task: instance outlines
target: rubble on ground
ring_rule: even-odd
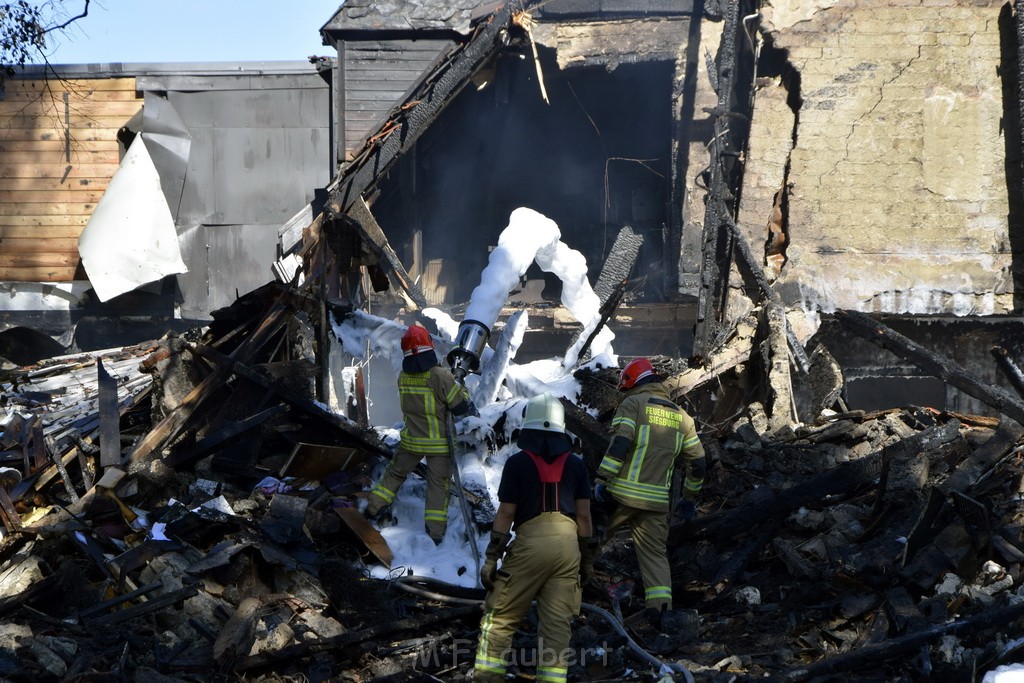
[[[271,285],[243,298],[193,336],[168,336],[149,345],[57,358],[3,371],[3,476],[0,500],[0,672],[7,680],[350,680],[463,680],[470,672],[480,610],[478,589],[446,587],[394,565],[388,544],[358,513],[360,497],[389,451],[387,431],[362,423],[356,395],[348,417],[329,411],[317,397],[309,298],[293,286]],[[1024,617],[1021,426],[1009,418],[951,414],[918,405],[871,412],[847,409],[841,398],[842,378],[824,346],[812,349],[810,370],[778,383],[765,325],[781,324],[759,309],[706,359],[653,359],[700,425],[711,463],[697,519],[672,526],[671,551],[677,612],[667,633],[644,620],[636,559],[624,536],[606,545],[583,599],[594,606],[575,622],[573,641],[581,656],[569,675],[578,680],[658,680],[653,660],[687,668],[699,682],[765,678],[797,681],[853,674],[898,681],[926,676],[955,680],[1019,660],[1015,626]],[[601,455],[615,401],[615,368],[577,370],[581,396],[567,410],[569,424],[592,468]],[[498,400],[489,420],[476,425],[477,451],[496,453],[511,443],[515,400]],[[494,502],[467,482],[478,538],[485,538]],[[516,675],[530,680],[531,622],[519,636]],[[116,409],[98,376],[100,365],[116,384]],[[119,435],[115,463],[100,442],[102,434]],[[598,610],[623,617],[622,634]]]

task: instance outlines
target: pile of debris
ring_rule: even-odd
[[[216,676],[308,680],[460,680],[471,672],[482,591],[448,586],[394,566],[398,581],[369,578],[387,572],[393,559],[385,539],[358,512],[359,499],[390,451],[388,431],[365,424],[365,396],[353,395],[349,417],[328,410],[317,397],[317,300],[294,286],[268,285],[217,314],[209,327],[148,345],[53,359],[3,371],[3,486],[0,490],[0,674],[12,680],[208,680]],[[1017,659],[1022,642],[1009,636],[1024,617],[1021,428],[1014,420],[944,413],[920,406],[871,412],[844,410],[841,374],[822,345],[810,355],[807,374],[772,359],[788,352],[783,319],[757,309],[703,362],[656,358],[677,396],[700,421],[711,465],[697,519],[671,528],[677,630],[661,634],[642,618],[642,588],[629,539],[615,538],[599,557],[572,640],[580,655],[569,674],[576,680],[683,678],[660,664],[682,665],[697,680],[720,681],[766,676],[793,681],[851,672],[893,679],[923,674],[958,679]],[[569,424],[592,468],[603,453],[617,394],[609,369],[580,369],[578,402],[566,401]],[[484,459],[511,447],[515,400],[500,402],[467,458]],[[477,512],[475,542],[485,542],[494,501],[477,488],[467,495]],[[530,663],[535,625],[527,623],[515,643],[519,663]],[[1002,395],[996,412],[1012,413],[1022,401]],[[527,681],[533,670],[524,664],[512,672]]]

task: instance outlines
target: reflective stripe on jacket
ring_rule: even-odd
[[[704,450],[697,435],[693,419],[671,401],[663,383],[655,382],[642,385],[629,392],[619,406],[611,424],[613,441],[618,437],[623,437],[631,443],[622,461],[609,451],[599,465],[597,476],[608,481],[608,489],[618,501],[639,509],[660,511],[668,509],[671,483],[677,456],[681,454],[689,461],[704,457]]]
[[[457,383],[449,370],[439,365],[421,373],[400,373],[398,381],[400,405],[404,416],[405,424],[401,434],[400,446],[410,452],[427,455],[448,454],[448,442],[446,429],[448,412],[454,406],[470,399],[467,390]]]

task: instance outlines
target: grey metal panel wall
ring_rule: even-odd
[[[329,91],[321,80],[322,87],[251,91],[170,92],[168,96],[188,127],[192,138],[192,147],[182,200],[177,219],[178,226],[205,223],[281,225],[312,199],[314,190],[326,186],[330,178]]]
[[[344,41],[345,123],[345,149],[350,153],[358,151],[364,141],[381,123],[388,112],[417,80],[452,43],[448,40],[425,39],[417,40]]]
[[[265,284],[274,278],[269,266],[276,260],[277,232],[266,225],[196,225],[184,230],[178,237],[189,272],[177,276],[181,297],[179,314],[182,318],[198,320],[209,319],[209,312],[230,305],[236,298]]]
[[[181,297],[180,316],[192,319],[208,319],[210,311],[230,304],[238,297],[274,279],[270,267],[277,257],[278,229],[313,199],[315,191],[326,186],[331,180],[330,96],[329,85],[319,75],[220,76],[193,81],[179,77],[150,85],[167,87],[167,98],[189,131],[191,145],[180,207],[175,218],[184,260],[190,271],[177,277]],[[204,90],[190,91],[192,84]]]

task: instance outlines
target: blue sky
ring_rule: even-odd
[[[134,62],[179,62],[304,60],[311,55],[331,55],[331,49],[322,45],[319,30],[339,8],[340,0],[109,0],[91,0],[87,17],[75,22],[65,35],[53,35],[47,57],[51,64],[68,64]],[[63,0],[69,16],[80,13],[84,0]]]

